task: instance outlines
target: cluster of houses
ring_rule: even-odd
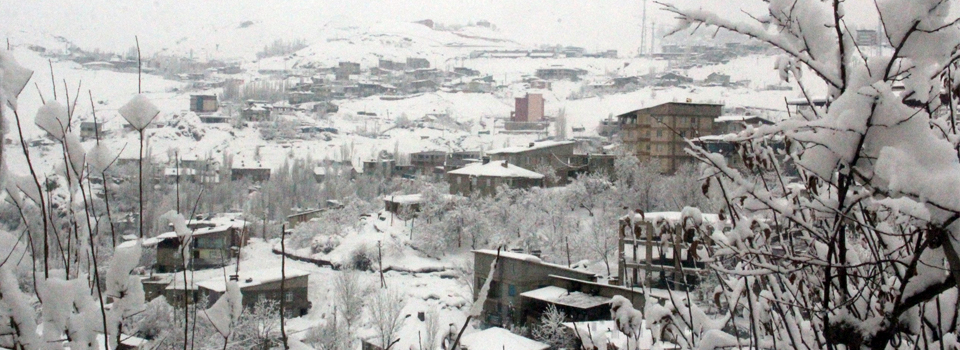
[[[182,307],[192,303],[211,304],[226,292],[226,280],[237,281],[243,296],[243,306],[252,308],[260,301],[283,301],[288,315],[298,316],[305,315],[311,306],[308,296],[308,272],[288,268],[283,271],[279,268],[237,267],[240,248],[246,244],[249,238],[248,224],[240,218],[240,214],[227,214],[218,216],[193,218],[185,223],[191,234],[189,239],[172,230],[142,241],[144,249],[156,249],[156,262],[150,275],[141,278],[146,301],[162,296],[174,307]],[[132,239],[122,244],[137,244],[138,240]]]

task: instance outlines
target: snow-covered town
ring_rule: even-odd
[[[960,5],[953,0],[640,0],[380,1],[25,1],[0,2],[0,350],[76,349],[554,350],[751,349],[960,349],[960,154]]]

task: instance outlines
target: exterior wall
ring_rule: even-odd
[[[544,115],[545,101],[541,94],[528,94],[524,97],[515,99],[515,111],[511,121],[520,122],[537,122],[543,119]]]
[[[568,162],[570,157],[574,156],[574,151],[576,144],[572,142],[568,144],[557,145],[552,147],[537,148],[526,151],[510,153],[502,153],[490,154],[491,161],[498,161],[505,160],[509,163],[530,170],[536,171],[538,166],[545,164],[553,169],[561,181],[557,185],[567,183],[567,165],[563,162]]]
[[[245,237],[240,237],[242,231],[232,228],[225,231],[201,235],[194,238],[191,251],[193,255],[190,260],[190,268],[198,269],[224,266],[230,263],[234,257],[232,248],[240,246]],[[180,256],[179,239],[167,239],[157,244],[156,269],[160,272],[171,272],[183,270],[182,260]]]
[[[195,112],[216,112],[219,106],[216,95],[190,95],[190,111]]]
[[[668,103],[657,106],[632,112],[619,116],[621,129],[620,136],[625,148],[634,152],[641,161],[660,161],[661,172],[668,173],[673,173],[685,162],[691,162],[695,160],[683,151],[686,146],[684,138],[691,138],[700,135],[715,135],[714,119],[721,114],[722,105],[681,103]]]
[[[235,168],[231,170],[231,181],[238,181],[244,179],[249,179],[252,181],[257,182],[268,181],[270,178],[271,170],[266,168]]]
[[[298,214],[291,215],[287,217],[288,225],[289,225],[288,229],[293,229],[301,224],[309,221],[320,216],[325,210],[314,210]]]
[[[523,324],[525,320],[522,312],[527,307],[525,298],[519,294],[551,285],[552,275],[584,280],[593,280],[593,274],[571,270],[557,266],[543,264],[539,262],[522,260],[502,256],[494,274],[489,294],[484,305],[481,321],[487,324],[504,326],[512,324]],[[490,267],[496,256],[483,252],[474,252],[475,265],[474,270],[475,281],[474,300],[478,298],[478,293],[489,273]]]
[[[411,154],[411,165],[416,168],[417,172],[421,175],[432,175],[435,168],[444,166],[447,155],[445,152],[420,152],[418,153]]]
[[[534,187],[543,187],[543,179],[517,178],[491,177],[484,176],[482,177],[472,177],[468,175],[452,174],[448,174],[448,181],[451,194],[456,194],[468,196],[474,193],[478,193],[484,196],[492,196],[496,194],[496,190],[500,185],[505,184],[511,188],[528,189]]]
[[[308,298],[308,276],[299,276],[301,277],[289,278],[285,283],[284,290],[289,296],[285,303],[285,313],[291,317],[303,316],[312,306]],[[270,300],[279,303],[284,296],[280,291],[280,281],[276,281],[257,285],[241,288],[241,292],[243,296],[243,306],[246,308],[252,308],[261,300]],[[214,303],[223,294],[218,292],[201,288],[201,294],[207,294],[209,303]]]

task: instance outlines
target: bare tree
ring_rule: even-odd
[[[377,332],[382,348],[389,349],[395,342],[399,340],[396,336],[403,324],[403,320],[400,316],[405,305],[401,294],[394,289],[380,289],[374,296],[372,301],[369,306],[369,310],[371,318],[371,322]]]

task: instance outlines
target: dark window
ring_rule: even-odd
[[[488,298],[494,299],[498,299],[501,296],[499,283],[496,281],[491,281],[488,296]]]
[[[516,290],[516,286],[509,284],[508,287],[508,295],[512,297],[516,296],[517,292]]]

